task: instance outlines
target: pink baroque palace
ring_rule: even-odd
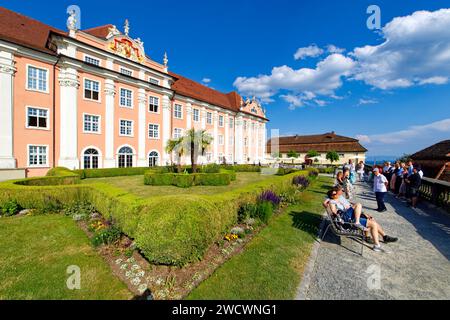
[[[214,138],[212,144],[205,154],[199,158],[199,163],[258,163],[264,160],[266,140],[265,127],[268,120],[264,111],[255,99],[243,99],[237,92],[221,93],[170,71],[166,54],[162,63],[156,62],[146,55],[143,41],[130,37],[130,28],[127,20],[122,33],[113,24],[84,30],[77,30],[75,14],[70,15],[67,21],[68,31],[62,31],[4,8],[0,8],[0,169],[25,168],[28,176],[43,176],[51,167],[60,166],[71,168],[108,168],[137,166],[141,167],[164,165],[171,163],[175,156],[164,152],[168,139],[179,137],[190,128],[207,130]],[[187,155],[182,161],[188,164],[190,160]]]

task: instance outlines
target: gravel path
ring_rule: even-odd
[[[371,246],[367,244],[362,258],[359,254],[361,244],[354,240],[346,238],[338,239],[330,230],[322,243],[318,246],[317,255],[312,257],[311,270],[301,287],[297,299],[443,299],[450,299],[450,215],[424,204],[418,209],[408,208],[406,204],[390,195],[385,198],[388,212],[380,213],[373,210],[376,206],[376,201],[369,185],[363,184],[356,186],[356,199],[363,204],[364,211],[372,215],[383,227],[387,234],[401,238],[397,243],[382,245],[385,252],[377,253],[371,250]]]

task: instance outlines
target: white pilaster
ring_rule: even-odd
[[[244,117],[240,116],[236,118],[235,129],[235,161],[239,164],[240,164],[244,163],[243,158],[243,150],[244,146],[243,135],[243,118]]]
[[[225,131],[224,144],[224,156],[227,162],[228,162],[229,148],[229,116],[227,113],[224,118]]]
[[[247,155],[249,156],[246,156],[250,159],[250,163],[253,163],[254,159],[254,158],[252,154],[252,144],[253,146],[252,134],[253,122],[250,120],[248,120],[247,131],[248,142]]]
[[[62,68],[59,75],[60,95],[60,157],[58,161],[58,166],[62,166],[71,169],[78,169],[80,165],[78,157],[78,106],[77,93],[79,85],[77,70],[70,68]]]
[[[188,130],[192,128],[192,113],[193,113],[192,109],[192,105],[191,103],[187,103],[186,106],[186,126],[187,130]]]
[[[217,163],[219,159],[218,158],[218,149],[219,145],[218,140],[218,112],[216,111],[215,110],[213,114],[214,128],[214,133],[213,138],[214,136],[213,145],[213,162],[215,162]]]
[[[165,165],[170,163],[170,155],[166,153],[166,148],[168,140],[171,138],[171,104],[169,96],[163,94],[162,103],[163,120],[162,131],[163,144],[162,157],[162,161],[161,165]]]
[[[255,163],[258,163],[260,161],[259,142],[259,134],[260,130],[259,129],[260,123],[256,121],[255,126],[254,139],[256,139],[255,142],[256,149],[255,150],[254,159]]]
[[[13,81],[16,70],[14,66],[14,55],[8,52],[0,52],[0,168],[16,168],[16,161],[14,157],[13,142]]]
[[[115,168],[116,164],[114,152],[114,138],[115,134],[114,129],[114,122],[115,94],[116,94],[114,81],[110,79],[106,79],[105,82],[105,90],[104,88],[105,96],[105,149],[104,168]]]
[[[148,165],[146,154],[146,141],[147,137],[146,114],[146,109],[147,101],[145,89],[141,88],[138,91],[138,159],[137,163],[138,167],[147,167]]]

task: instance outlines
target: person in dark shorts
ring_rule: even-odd
[[[418,200],[422,179],[419,173],[420,169],[418,166],[414,166],[413,171],[413,173],[408,177],[406,181],[408,183],[409,189],[408,187],[409,193],[410,198],[411,196],[411,206],[416,209]]]

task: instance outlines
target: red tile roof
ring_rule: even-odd
[[[441,160],[450,161],[450,140],[445,140],[424,149],[412,155],[411,158],[414,160]]]
[[[47,48],[47,44],[49,33],[52,31],[60,34],[67,35],[65,32],[25,16],[2,7],[0,7],[0,39],[19,44],[31,48],[51,54],[55,54],[54,52]]]
[[[292,136],[279,137],[279,151],[282,153],[286,153],[292,150],[301,153],[305,153],[312,150],[319,152],[326,152],[330,151],[343,152],[367,152],[367,149],[362,146],[357,139],[355,139],[343,136],[337,135],[333,132],[329,133],[321,134],[320,135]],[[271,153],[271,140],[269,140],[267,144],[267,152]]]
[[[112,24],[108,24],[106,25],[100,26],[84,30],[81,30],[84,32],[99,38],[106,39],[109,33],[109,29],[113,26]]]

